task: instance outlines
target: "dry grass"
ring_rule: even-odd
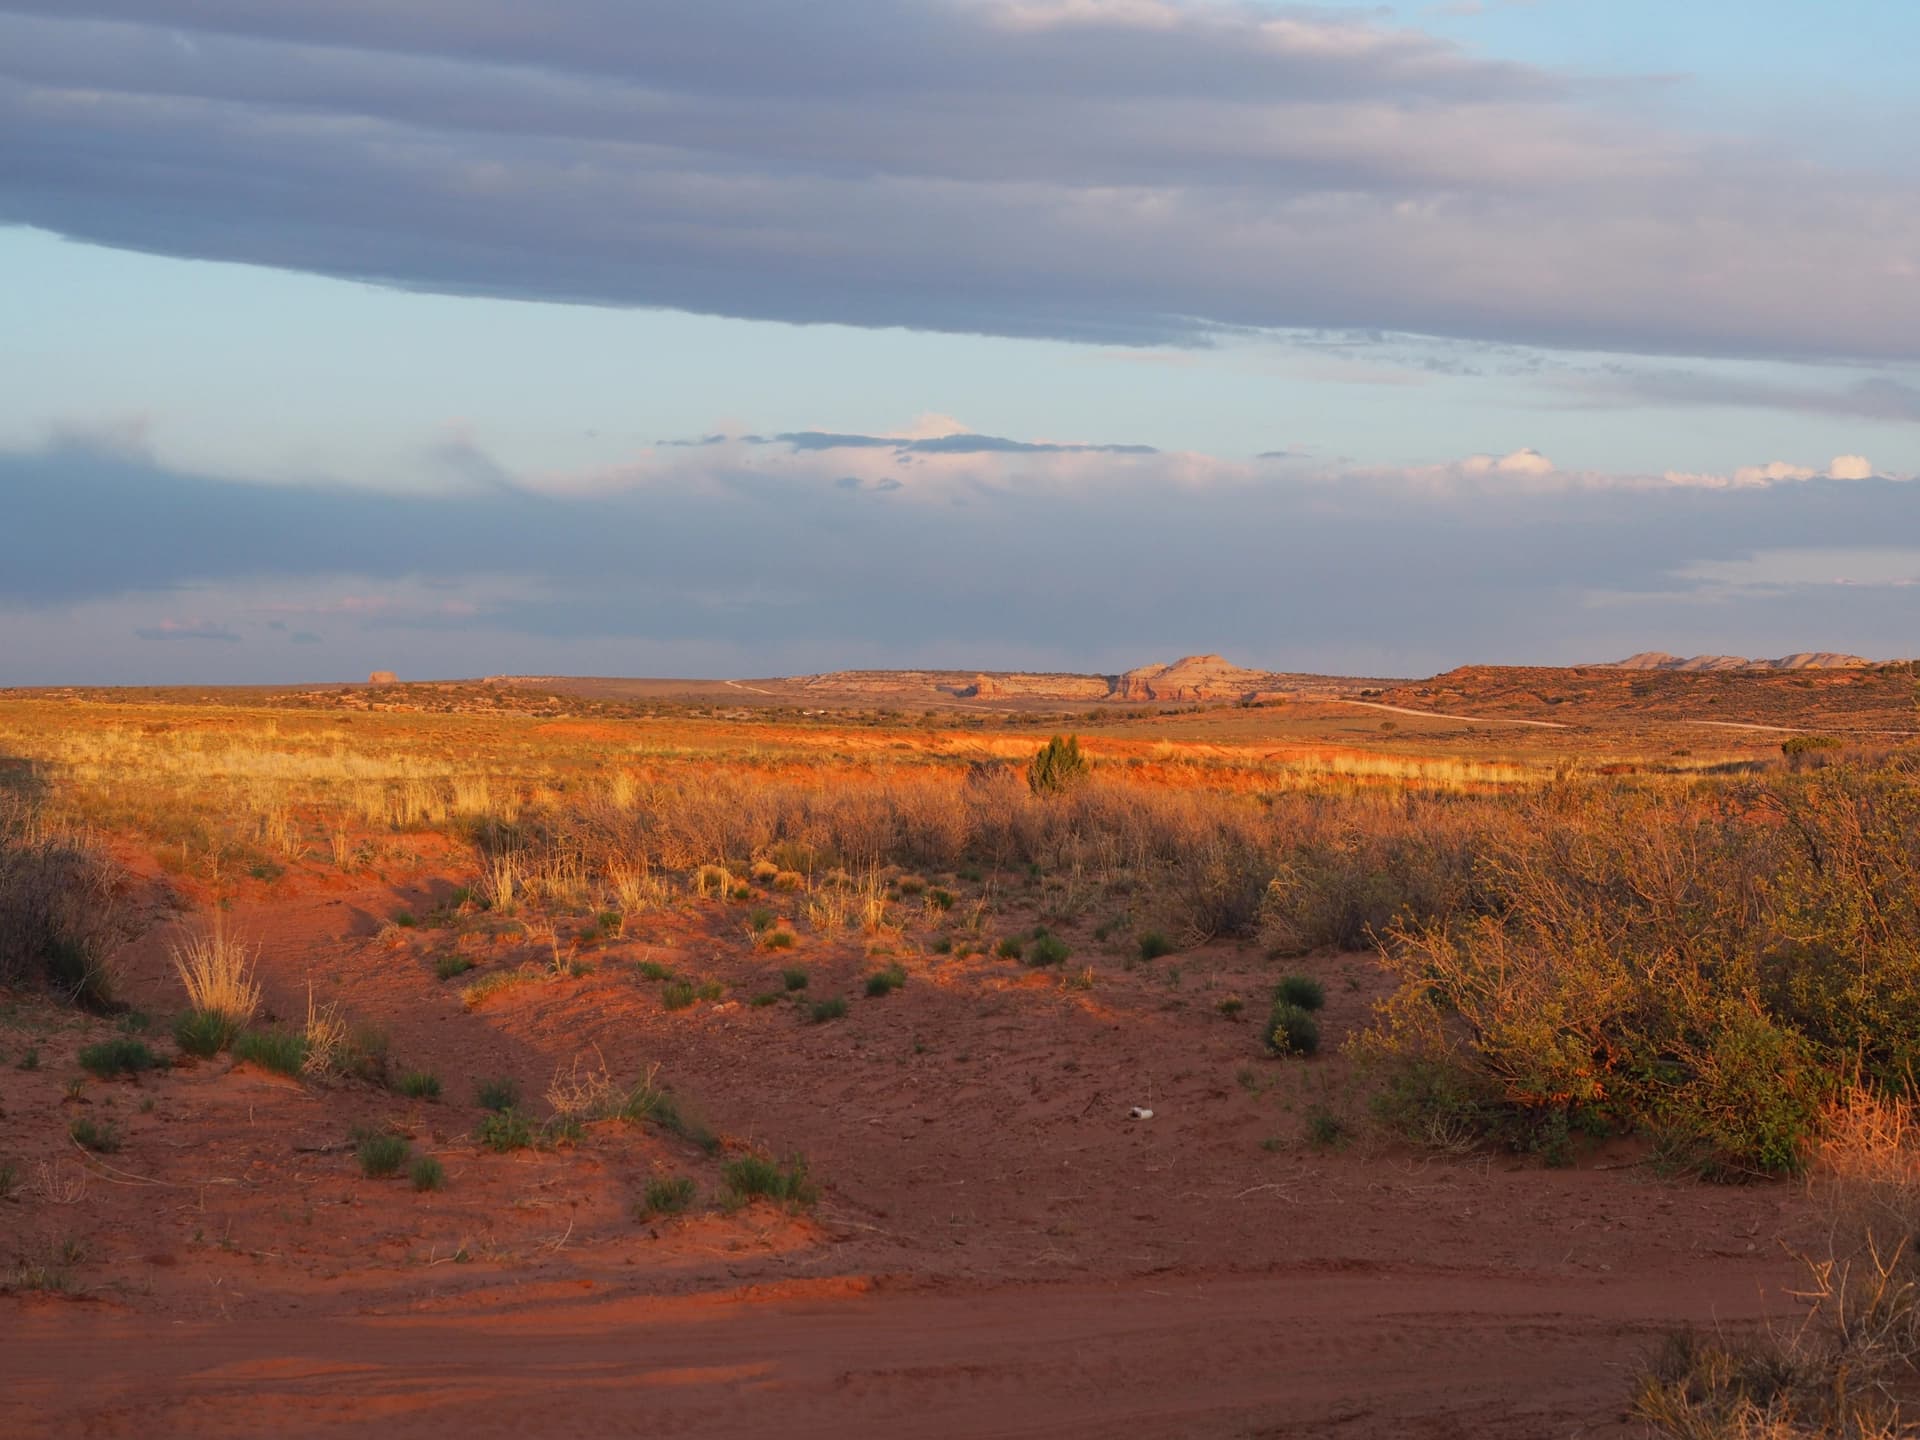
[[[238,1028],[250,1022],[259,1009],[262,990],[254,976],[254,954],[242,941],[226,933],[218,924],[169,947],[169,954],[193,1010],[219,1015]]]
[[[1673,1337],[1640,1378],[1633,1412],[1659,1440],[1893,1440],[1920,1435],[1920,1210],[1920,1134],[1912,1101],[1856,1087],[1830,1109],[1810,1189],[1828,1227],[1820,1251],[1805,1256],[1807,1312],[1799,1326],[1749,1339],[1687,1335]]]

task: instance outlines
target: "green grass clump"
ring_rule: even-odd
[[[663,981],[675,978],[672,970],[656,961],[644,960],[637,963],[636,972],[641,978],[650,981]]]
[[[794,948],[797,943],[797,935],[791,930],[783,927],[771,930],[761,936],[761,943],[764,948],[772,950],[786,950]]]
[[[777,1004],[785,997],[784,992],[776,991],[770,991],[754,994],[748,1002],[752,1008],[767,1008]]]
[[[1319,1042],[1318,1022],[1310,1011],[1284,998],[1276,998],[1269,1016],[1266,1044],[1274,1054],[1310,1056],[1317,1051]]]
[[[658,1216],[679,1214],[689,1209],[696,1197],[696,1183],[688,1176],[657,1177],[648,1183],[642,1199],[636,1207],[636,1218],[645,1221]]]
[[[865,992],[868,997],[875,998],[883,997],[904,986],[908,978],[905,969],[897,962],[883,970],[869,975],[865,983]]]
[[[1059,937],[1043,930],[1036,935],[1024,958],[1024,963],[1033,967],[1045,967],[1064,963],[1071,954],[1070,947]]]
[[[1138,953],[1141,961],[1150,961],[1174,953],[1176,948],[1172,941],[1163,933],[1156,930],[1146,932],[1138,938]]]
[[[446,954],[435,958],[434,971],[437,978],[442,981],[450,980],[469,971],[474,968],[474,962],[469,957],[459,954]]]
[[[480,1123],[477,1133],[480,1143],[495,1152],[504,1153],[532,1147],[534,1140],[533,1127],[527,1118],[515,1109],[508,1108],[489,1113]]]
[[[652,1106],[651,1117],[656,1124],[710,1154],[718,1151],[721,1145],[720,1137],[696,1117],[688,1113],[671,1094],[658,1094]]]
[[[749,914],[748,923],[751,930],[757,935],[772,929],[777,917],[773,909],[763,906],[754,908]]]
[[[406,1138],[397,1134],[375,1132],[359,1134],[355,1147],[355,1154],[365,1177],[374,1179],[390,1177],[398,1173],[410,1155],[410,1145]]]
[[[792,992],[806,989],[809,983],[809,973],[806,969],[798,967],[791,967],[782,971],[783,983],[787,991]]]
[[[1317,1148],[1328,1149],[1338,1147],[1349,1138],[1349,1129],[1339,1116],[1324,1107],[1317,1107],[1308,1114],[1306,1122],[1306,1136],[1310,1144]]]
[[[476,1102],[488,1111],[503,1112],[510,1110],[517,1104],[520,1093],[518,1082],[510,1077],[496,1077],[481,1080],[476,1083]]]
[[[727,1163],[723,1173],[724,1181],[734,1199],[740,1203],[766,1199],[798,1207],[812,1205],[817,1198],[817,1190],[810,1180],[805,1159],[795,1158],[784,1167],[766,1156],[748,1155]]]
[[[109,1122],[97,1122],[88,1117],[78,1117],[70,1123],[69,1132],[72,1139],[88,1150],[100,1153],[112,1153],[120,1149],[121,1141],[118,1129]]]
[[[445,1179],[444,1167],[437,1158],[423,1155],[414,1158],[409,1170],[409,1177],[414,1189],[421,1192],[438,1191],[444,1187]]]
[[[218,1010],[188,1010],[177,1018],[173,1028],[174,1041],[182,1053],[200,1058],[211,1058],[230,1046],[238,1034],[238,1026],[232,1018]]]
[[[1283,1001],[1308,1011],[1318,1011],[1325,1006],[1325,990],[1321,982],[1314,978],[1297,974],[1289,974],[1281,979],[1274,992],[1276,1001]]]
[[[1023,958],[1024,948],[1023,942],[1017,937],[1010,936],[1001,940],[996,947],[996,954],[999,958],[1018,961]]]
[[[696,989],[692,982],[682,979],[675,979],[667,982],[662,988],[661,1001],[664,1008],[670,1011],[676,1011],[691,1007],[695,1003],[697,995]]]
[[[308,1044],[303,1033],[277,1029],[265,1031],[245,1031],[234,1039],[232,1049],[236,1058],[284,1075],[297,1076],[303,1072],[308,1056]]]
[[[443,1092],[439,1077],[432,1072],[415,1070],[403,1073],[395,1087],[400,1094],[409,1098],[437,1101]]]
[[[159,1068],[163,1063],[143,1041],[123,1035],[88,1046],[81,1050],[78,1058],[81,1066],[99,1078],[108,1079],[120,1075],[136,1075],[142,1071]]]
[[[814,1003],[810,1008],[810,1018],[812,1023],[818,1024],[846,1017],[849,1007],[846,998],[836,996]]]

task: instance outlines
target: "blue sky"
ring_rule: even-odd
[[[1298,7],[1177,0],[852,0],[805,9],[759,0],[688,7],[561,0],[534,34],[509,3],[0,0],[0,496],[15,519],[0,597],[0,681],[346,678],[378,665],[417,675],[528,671],[753,675],[861,664],[1116,667],[1201,648],[1272,666],[1417,674],[1465,661],[1577,661],[1633,649],[1911,652],[1920,583],[1920,183],[1900,138],[1920,120],[1899,66],[1920,39],[1920,12],[1896,4],[1522,3]]]

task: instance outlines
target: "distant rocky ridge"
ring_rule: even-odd
[[[1643,652],[1602,667],[1633,670],[1682,671],[1858,669],[1871,667],[1875,662],[1861,656],[1832,652],[1799,652],[1775,659],[1760,659],[1723,655],[1700,655],[1682,658],[1665,652]]]
[[[1030,672],[842,671],[803,677],[797,681],[808,692],[818,694],[898,695],[902,699],[939,693],[962,699],[1189,703],[1214,700],[1249,700],[1264,697],[1324,698],[1354,693],[1369,686],[1393,682],[1266,671],[1238,666],[1215,654],[1188,656],[1168,664],[1146,665],[1115,675]]]

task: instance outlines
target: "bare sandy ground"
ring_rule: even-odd
[[[589,975],[510,988],[469,1010],[461,983],[535,957],[523,940],[380,927],[400,907],[424,914],[449,882],[426,873],[241,897],[228,922],[258,940],[272,1007],[304,1016],[308,986],[390,1031],[395,1068],[432,1068],[446,1084],[442,1102],[409,1101],[368,1084],[301,1084],[222,1059],[129,1082],[73,1081],[77,1047],[103,1029],[16,1006],[0,1078],[7,1142],[25,1182],[0,1212],[0,1262],[67,1257],[67,1290],[0,1294],[0,1435],[28,1437],[289,1435],[1583,1436],[1621,1434],[1633,1363],[1677,1323],[1740,1325],[1793,1311],[1794,1267],[1778,1242],[1807,1224],[1793,1186],[1714,1187],[1661,1179],[1623,1150],[1556,1171],[1513,1156],[1434,1156],[1373,1136],[1342,1037],[1364,1022],[1382,982],[1365,956],[1301,961],[1328,984],[1327,1049],[1313,1061],[1264,1058],[1254,1025],[1222,1016],[1219,1000],[1240,995],[1258,1015],[1276,967],[1253,950],[1217,946],[1128,968],[1079,932],[1064,976],[985,957],[905,956],[906,988],[867,1000],[857,936],[759,952],[744,939],[744,906],[714,904],[638,917],[620,939],[582,946]],[[630,1079],[650,1068],[725,1139],[717,1157],[651,1125],[596,1124],[574,1145],[500,1155],[476,1145],[475,1079],[513,1075],[536,1112],[552,1075],[585,1054]],[[749,1149],[807,1156],[823,1194],[810,1212],[713,1204],[723,1161]],[[392,1124],[447,1167],[443,1192],[361,1177],[346,1139],[353,1124]],[[810,969],[809,996],[852,996],[846,1020],[810,1025],[794,1004],[746,1005],[794,964]],[[164,1016],[179,1005],[158,928],[130,955],[130,997]],[[633,1202],[658,1174],[693,1176],[706,1199],[686,1218],[636,1220]],[[640,960],[726,982],[727,1000],[668,1011]],[[122,1148],[89,1156],[66,1137],[80,1114],[116,1123]],[[1339,1116],[1358,1138],[1330,1149],[1307,1142],[1308,1115]],[[482,963],[461,981],[437,981],[432,960],[462,947]],[[29,1037],[42,1053],[37,1070],[14,1063]]]

